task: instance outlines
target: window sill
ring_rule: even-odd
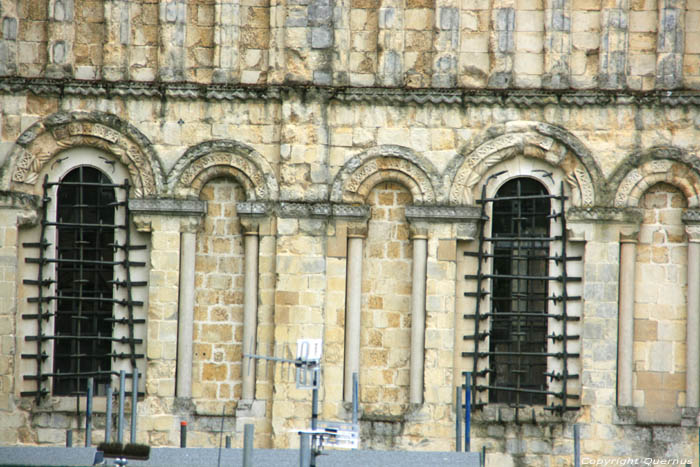
[[[560,423],[563,421],[574,421],[578,414],[578,410],[570,410],[560,415],[550,410],[546,410],[546,406],[533,406],[529,407],[518,409],[517,423]],[[481,409],[472,411],[472,421],[477,422],[495,423],[512,422],[516,422],[516,412],[515,408],[502,404],[488,404]]]
[[[650,409],[645,407],[617,406],[613,422],[617,425],[656,425],[677,426],[692,427],[699,426],[698,421],[698,416],[700,412],[698,408],[687,407],[671,409]]]

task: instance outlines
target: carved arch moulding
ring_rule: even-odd
[[[161,165],[148,138],[135,128],[114,115],[100,112],[59,112],[35,123],[21,134],[12,149],[3,169],[2,176],[2,185],[4,189],[34,194],[41,171],[50,163],[60,162],[60,159],[54,160],[58,154],[67,149],[80,146],[91,147],[102,150],[112,156],[126,167],[134,186],[133,197],[138,198],[156,196],[163,188],[164,179]]]
[[[228,140],[215,140],[201,143],[188,149],[180,158],[168,175],[168,186],[174,196],[179,197],[198,197],[203,186],[210,180],[214,178],[228,176],[238,181],[244,189],[247,201],[269,201],[278,199],[278,184],[271,165],[265,160],[263,156],[252,148],[239,142]]]
[[[644,157],[637,159],[638,163],[625,173],[613,178],[621,178],[614,196],[614,206],[619,208],[628,207],[637,207],[642,196],[649,188],[658,183],[667,183],[679,188],[686,198],[689,208],[700,208],[700,173],[697,168],[691,166],[679,158],[665,158],[653,159],[653,157],[680,156],[681,151],[656,148],[648,152]]]
[[[579,207],[593,207],[596,202],[595,187],[603,178],[599,167],[588,150],[576,137],[559,127],[541,122],[517,121],[487,130],[484,135],[467,146],[462,152],[447,168],[446,175],[452,180],[449,192],[449,203],[455,205],[473,205],[479,184],[493,166],[517,157],[522,157],[538,159],[562,171],[565,179],[572,191],[572,205]]]
[[[390,181],[396,182],[406,187],[411,193],[414,205],[435,204],[437,200],[436,188],[439,184],[438,172],[432,164],[409,149],[404,147],[392,145],[383,145],[368,150],[353,157],[346,162],[336,176],[331,189],[331,202],[335,203],[362,204],[373,187],[380,183]]]

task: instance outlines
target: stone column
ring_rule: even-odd
[[[243,223],[244,231],[245,276],[244,281],[244,307],[243,330],[243,353],[251,355],[255,353],[256,349],[258,290],[258,254],[259,246],[258,225]],[[248,401],[255,399],[255,360],[243,357],[242,370],[242,399]]]
[[[686,347],[686,407],[700,408],[700,279],[700,225],[686,225],[688,237],[687,306],[687,313],[686,324],[687,328]]]
[[[411,341],[410,374],[410,403],[420,405],[423,401],[425,341],[425,311],[427,256],[427,236],[423,233],[415,233],[412,237],[413,261],[411,307]]]
[[[196,232],[182,232],[181,236],[180,251],[180,272],[178,322],[177,361],[176,396],[190,398],[192,394],[193,333],[193,329],[195,294],[195,268],[196,246]]]
[[[352,379],[353,373],[359,373],[360,346],[362,283],[363,241],[366,234],[348,232],[347,272],[346,283],[346,306],[345,329],[344,401],[352,401],[353,392]]]
[[[619,312],[618,335],[618,359],[617,406],[633,406],[633,367],[634,319],[635,279],[636,247],[636,236],[621,236],[620,259]]]

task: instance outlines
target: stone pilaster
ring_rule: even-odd
[[[131,25],[130,2],[127,0],[109,0],[104,2],[104,14],[106,39],[102,50],[103,60],[102,77],[107,80],[114,81],[118,81],[128,79],[129,75],[129,47],[131,43]]]
[[[515,6],[513,0],[495,0],[491,12],[491,27],[489,43],[489,51],[491,59],[491,65],[488,83],[488,87],[499,88],[506,88],[513,85],[514,76],[513,75],[515,48]]]
[[[378,29],[378,62],[377,83],[384,86],[399,86],[403,83],[404,53],[405,46],[404,33],[404,17],[405,13],[404,2],[393,0],[384,0],[379,8]]]
[[[571,30],[571,0],[545,0],[544,74],[542,81],[543,87],[554,89],[568,88],[570,84]]]
[[[48,62],[46,70],[47,76],[53,78],[62,78],[72,76],[74,59],[73,48],[73,44],[75,31],[74,14],[74,0],[51,0],[49,3],[49,17],[47,25],[47,44]]]
[[[0,19],[0,76],[11,76],[17,74],[17,56],[18,46],[17,42],[18,36],[18,15],[16,1],[9,0],[3,3],[2,16]]]
[[[435,46],[434,46],[436,53],[433,59],[433,67],[432,86],[440,88],[447,88],[454,87],[457,83],[457,75],[458,57],[460,38],[460,3],[454,0],[437,0],[436,5]]]
[[[626,79],[627,67],[629,24],[629,0],[605,0],[601,13],[601,28],[598,83],[602,89],[621,89],[626,87],[627,83]]]
[[[240,2],[237,0],[216,0],[214,7],[214,68],[213,81],[217,83],[225,83],[236,82],[240,79],[239,74],[240,53],[239,49],[240,31]]]
[[[158,55],[158,77],[164,81],[185,81],[186,48],[187,8],[187,0],[159,0],[159,23],[160,47]]]
[[[683,86],[683,62],[685,31],[685,20],[686,0],[659,0],[659,15],[657,37],[656,76],[656,89],[675,89]]]
[[[696,409],[700,408],[700,215],[696,212],[687,211],[684,220],[686,227],[686,232],[688,236],[688,267],[687,276],[688,280],[687,295],[686,340],[686,407]]]

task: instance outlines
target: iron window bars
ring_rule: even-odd
[[[135,349],[143,340],[135,337],[135,326],[145,324],[145,319],[135,319],[135,309],[144,303],[133,299],[133,288],[146,286],[146,282],[132,281],[132,267],[144,267],[146,263],[130,261],[130,251],[146,249],[146,245],[133,245],[130,238],[128,200],[130,187],[128,180],[121,184],[114,184],[98,169],[82,166],[70,171],[60,182],[48,182],[48,175],[43,182],[42,214],[39,243],[23,243],[24,248],[36,249],[38,256],[25,258],[26,263],[38,264],[37,279],[24,279],[23,284],[36,287],[37,296],[28,297],[27,302],[36,304],[38,312],[21,315],[23,319],[36,321],[37,334],[24,337],[26,341],[36,343],[36,353],[24,353],[20,357],[36,361],[36,373],[24,375],[24,380],[36,380],[37,390],[21,392],[22,396],[35,396],[37,400],[50,394],[44,382],[53,377],[53,395],[78,395],[87,393],[87,378],[93,377],[99,386],[109,382],[110,376],[120,374],[112,369],[112,360],[130,360],[132,368],[136,368],[136,360],[145,357]],[[50,219],[50,191],[54,186],[56,194],[55,220]],[[46,369],[48,342],[53,342],[53,359],[51,371]],[[126,325],[126,335],[115,336],[114,325]],[[117,352],[117,344],[125,344],[129,352]],[[123,307],[127,313],[115,313],[115,307]],[[123,190],[123,196],[117,198],[115,190]]]
[[[580,357],[578,353],[569,352],[568,343],[579,339],[579,335],[571,335],[569,323],[581,319],[570,314],[568,304],[572,301],[580,301],[581,297],[568,294],[568,285],[582,280],[568,275],[567,264],[583,258],[567,254],[565,207],[566,196],[561,185],[559,195],[550,195],[544,186],[532,179],[521,177],[505,183],[494,198],[486,198],[486,183],[482,189],[479,242],[477,251],[463,254],[477,258],[477,273],[465,275],[465,279],[476,281],[476,291],[464,294],[475,299],[475,312],[463,316],[474,323],[475,334],[464,336],[464,341],[473,341],[473,351],[461,354],[472,359],[472,403],[475,408],[482,406],[479,395],[486,392],[490,403],[506,403],[518,409],[530,405],[546,405],[549,396],[552,403],[544,408],[560,413],[577,408],[568,402],[580,396],[568,392],[567,382],[580,376],[570,372],[570,360]],[[489,203],[492,207],[491,237],[485,235]],[[550,358],[561,362],[561,371],[547,371]],[[561,234],[550,235],[551,223],[559,223]],[[554,352],[549,348],[548,341],[560,343],[561,350]],[[549,324],[553,319],[561,325],[557,333]],[[557,391],[550,388],[551,381],[557,381],[560,387]],[[490,309],[484,313],[482,308],[487,297]],[[558,274],[549,270],[551,263],[555,263]],[[489,383],[478,385],[477,378]],[[490,261],[492,272],[485,272]],[[479,361],[487,361],[485,368]]]

